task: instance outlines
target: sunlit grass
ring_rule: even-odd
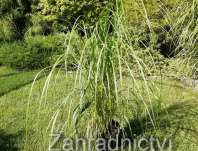
[[[9,68],[3,67],[1,67],[0,70],[1,70],[0,81],[1,85],[0,86],[0,96],[1,96],[14,90],[19,89],[24,86],[33,82],[35,76],[38,71],[21,72],[19,71],[13,70]]]
[[[58,77],[53,77],[50,85],[48,89],[48,93],[40,109],[40,115],[38,119],[39,102],[38,101],[42,93],[42,89],[45,82],[45,78],[39,80],[35,83],[30,103],[28,119],[28,147],[25,151],[44,150],[48,147],[48,142],[51,138],[49,131],[49,122],[58,109],[58,116],[57,123],[54,128],[57,129],[59,124],[64,124],[67,120],[69,115],[68,114],[69,110],[73,110],[78,102],[79,98],[74,95],[68,100],[66,99],[71,90],[75,77],[75,73],[66,75],[62,72],[60,72]],[[147,128],[144,128],[145,135],[155,134],[157,136],[163,137],[171,135],[176,129],[178,125],[184,128],[191,128],[188,126],[193,126],[196,128],[197,117],[196,113],[198,96],[196,91],[192,88],[188,88],[183,84],[177,80],[165,79],[162,84],[160,78],[157,78],[155,84],[160,87],[161,95],[160,100],[163,105],[162,109],[155,109],[156,115],[159,125],[155,131],[151,131]],[[0,98],[0,111],[1,109],[0,118],[0,129],[6,133],[4,134],[16,135],[16,139],[15,142],[20,149],[23,150],[24,144],[26,125],[25,127],[26,115],[25,115],[27,107],[29,92],[31,84],[29,84]],[[123,101],[120,101],[119,105],[119,109],[115,114],[122,118],[126,118],[132,121],[138,117],[140,121],[148,114],[144,109],[139,108],[139,104],[135,97],[129,96],[127,90],[123,92]],[[184,134],[182,133],[188,134],[188,138],[194,140],[194,135],[184,129],[184,132],[180,131],[180,132],[176,139],[180,149],[185,149],[190,144],[191,144],[192,151],[197,148],[190,140],[182,139]],[[86,131],[85,127],[89,121],[89,118],[92,114],[91,110],[95,110],[93,105],[84,115],[79,125],[80,133],[84,134]],[[67,125],[64,130],[65,137],[73,136],[75,129],[71,126]],[[174,123],[171,125],[167,125],[166,129],[162,129],[160,124],[165,124],[164,120],[168,121]],[[130,79],[123,78],[123,87],[128,87],[127,85],[131,83]],[[137,80],[139,85],[144,85],[141,80]],[[128,125],[124,122],[120,123],[124,126]],[[189,144],[184,144],[180,142],[189,142]],[[177,123],[178,120],[182,120],[182,123]],[[128,102],[126,105],[126,99]]]

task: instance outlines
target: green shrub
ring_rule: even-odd
[[[31,27],[30,27],[25,34],[26,37],[32,36],[43,35],[43,30],[42,26],[38,25],[36,25]]]
[[[13,30],[11,26],[11,21],[10,23],[9,19],[3,19],[1,20],[0,21],[0,41],[9,41],[13,40],[14,35]]]
[[[9,16],[11,20],[10,21],[15,34],[14,37],[15,40],[22,39],[26,31],[30,36],[39,35],[49,35],[50,33],[65,32],[65,33],[71,30],[77,18],[79,18],[78,22],[79,26],[85,26],[89,29],[93,29],[94,26],[99,17],[99,15],[105,5],[108,0],[93,0],[95,1],[85,0],[76,1],[74,0],[70,1],[60,0],[55,1],[53,0],[38,0],[34,1],[28,0],[0,0],[0,14],[1,18],[5,18],[5,16]]]
[[[59,51],[53,54],[50,61],[51,61],[50,65],[54,65],[58,58],[62,58],[58,66],[63,66],[63,64],[66,69],[70,71],[72,70],[76,70],[78,67],[79,62],[81,58],[80,59],[82,51],[87,51],[89,50],[84,50],[85,39],[81,37],[80,36],[76,31],[71,31],[73,32],[69,32],[65,35],[63,34],[61,35],[64,35],[64,42],[60,44],[63,49],[58,49]],[[58,35],[60,35],[59,33]]]
[[[24,42],[5,43],[1,45],[0,50],[0,61],[1,63],[15,68],[22,69],[33,69],[42,68],[50,65],[51,61],[53,55],[55,55],[63,53],[64,49],[63,45],[64,41],[64,35],[57,35],[51,36],[53,35],[49,36],[40,36],[30,37],[26,38]]]
[[[22,58],[27,55],[26,54],[25,50],[23,48],[23,44],[18,42],[16,44],[16,42],[14,43],[5,43],[1,45],[0,50],[1,54],[0,52],[0,62],[5,65],[14,66],[19,67],[17,66],[22,66],[23,62],[21,61],[27,58]]]
[[[31,17],[29,14],[31,11],[31,1],[29,0],[1,0],[0,3],[0,20],[4,20],[5,22],[9,22],[9,27],[13,30],[12,35],[14,40],[22,39],[26,31],[28,26],[30,26],[30,23]],[[7,39],[6,35],[5,34],[1,36],[5,39]]]
[[[79,1],[72,0],[68,1],[62,0],[55,0],[57,1],[51,0],[38,0],[38,1],[34,3],[32,7],[35,14],[40,16],[39,20],[41,21],[39,22],[44,22],[48,23],[48,25],[52,27],[55,22],[56,26],[55,24],[54,26],[60,30],[60,26],[65,26],[63,29],[65,28],[65,32],[71,29],[75,22],[78,17],[80,17],[78,23],[82,25],[82,24],[88,27],[88,28],[92,28],[95,23],[98,19],[98,17],[104,6],[106,2],[109,2],[106,0],[92,0],[94,1],[86,0],[77,0]]]
[[[54,65],[54,64],[59,57],[65,53],[67,57],[66,57],[64,61],[67,62],[67,66],[68,70],[75,70],[77,67],[77,62],[78,62],[80,58],[80,54],[79,50],[82,50],[83,43],[83,39],[79,37],[79,35],[75,32],[71,33],[66,34],[59,34],[44,36],[40,35],[32,36],[27,36],[24,40],[24,41],[13,42],[9,42],[3,43],[0,47],[0,64],[6,65],[14,68],[21,69],[35,69],[42,68],[47,66]],[[70,45],[69,49],[67,46],[68,42]],[[70,36],[72,36],[72,38],[70,41]]]
[[[16,7],[17,3],[17,1],[15,0],[1,0],[0,3],[0,16],[4,15],[8,13],[14,8]]]

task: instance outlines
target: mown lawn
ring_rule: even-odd
[[[30,91],[32,85],[31,81],[35,75],[35,72],[27,72],[22,73],[18,73],[9,77],[1,77],[1,92],[3,92],[4,88],[9,88],[9,92],[0,97],[0,151],[13,151],[17,150],[32,151],[38,151],[47,150],[50,138],[50,133],[52,122],[57,115],[56,124],[67,123],[67,125],[64,130],[64,136],[73,136],[75,131],[72,122],[72,113],[79,99],[77,95],[73,94],[71,92],[75,77],[75,73],[71,73],[66,76],[63,72],[60,72],[51,77],[47,92],[42,99],[41,97],[46,79],[46,77],[37,80],[33,87],[31,97],[29,97]],[[125,102],[120,103],[118,114],[123,114],[127,118],[131,128],[138,135],[153,135],[161,138],[165,137],[169,137],[173,140],[174,150],[181,151],[194,151],[198,150],[197,140],[198,120],[198,93],[192,88],[188,88],[179,81],[175,80],[165,79],[164,83],[158,82],[161,80],[156,80],[156,85],[158,86],[160,95],[160,102],[161,106],[153,109],[156,116],[155,120],[157,124],[156,129],[152,128],[147,122],[148,118],[146,114],[142,114],[138,120],[135,115],[135,111],[137,111],[136,105],[133,100],[128,99],[127,107]],[[80,125],[80,133],[83,135],[86,130],[85,126],[89,120],[89,115],[92,114],[90,110],[90,113],[86,113]],[[126,130],[129,129],[128,124],[122,123]],[[4,68],[5,74],[1,71],[1,75],[10,74]],[[126,84],[130,84],[130,81],[126,80]],[[12,88],[20,85],[22,85],[16,89]],[[28,80],[28,84],[24,85]],[[71,94],[71,97],[66,98]]]
[[[39,71],[25,71],[27,72],[21,71],[17,71],[10,68],[2,67],[0,67],[0,96],[2,96],[14,90],[19,89],[24,86],[33,82],[34,78],[38,72]],[[41,77],[40,75],[39,78]]]
[[[18,73],[18,71],[14,70],[14,69],[3,66],[0,66],[0,78],[5,77],[11,76]]]
[[[24,146],[25,133],[27,128],[26,122],[28,122],[29,127],[30,131],[33,131],[33,135],[31,135],[30,143],[35,145],[28,146],[28,150],[38,150],[38,146],[44,141],[42,134],[46,129],[53,114],[64,99],[68,94],[70,90],[69,86],[70,87],[74,81],[70,79],[75,75],[69,75],[66,79],[64,74],[62,72],[59,76],[54,77],[50,84],[48,92],[47,98],[41,101],[40,97],[42,93],[44,84],[46,79],[47,78],[43,77],[36,81],[35,86],[34,84],[33,92],[30,99],[29,98],[30,91],[32,84],[33,79],[38,71],[32,72],[24,72],[18,73],[14,76],[8,77],[3,77],[0,79],[1,83],[0,87],[2,88],[0,93],[7,92],[2,96],[0,98],[0,150],[6,151],[9,150],[22,150]],[[2,69],[2,70],[7,72],[6,68]],[[7,87],[7,91],[3,90]],[[29,101],[29,107],[27,106]],[[3,72],[0,73],[3,75]],[[28,118],[28,121],[25,120]]]

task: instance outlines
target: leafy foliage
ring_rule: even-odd
[[[107,1],[105,0],[77,0],[79,1],[71,0],[40,0],[32,6],[35,13],[40,16],[41,16],[41,21],[45,21],[49,23],[52,26],[57,26],[54,24],[57,24],[64,25],[66,31],[71,29],[75,22],[78,17],[79,19],[79,23],[83,24],[88,28],[94,28],[92,27],[98,19],[98,17],[104,6]]]
[[[10,19],[9,21],[13,29],[13,33],[15,34],[15,39],[22,38],[27,31],[32,30],[38,30],[38,26],[42,27],[40,34],[48,35],[49,33],[56,32],[68,32],[72,28],[76,21],[79,17],[79,26],[84,26],[89,29],[93,29],[95,23],[98,19],[98,17],[103,8],[108,1],[104,0],[82,0],[78,1],[72,0],[56,0],[58,1],[50,0],[38,0],[34,1],[28,0],[0,0],[0,14],[1,18],[9,17]],[[79,31],[80,29],[83,27],[79,27]]]
[[[4,19],[0,20],[0,28],[1,26],[0,31],[0,41],[12,41],[14,37],[13,28],[12,30],[11,24],[9,20],[10,19],[5,18],[7,19]]]
[[[21,69],[32,69],[45,67],[50,65],[52,55],[63,53],[63,48],[62,44],[64,41],[64,35],[56,35],[52,36],[48,36],[46,37],[42,36],[28,37],[24,42],[4,43],[0,48],[0,61],[2,64]]]

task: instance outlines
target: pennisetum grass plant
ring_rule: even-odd
[[[103,132],[108,131],[107,127],[112,120],[120,119],[122,118],[117,115],[120,107],[119,105],[122,99],[123,80],[123,76],[126,72],[131,79],[131,83],[130,88],[133,84],[133,88],[137,89],[137,92],[130,92],[138,94],[134,94],[142,101],[143,105],[148,113],[153,126],[155,127],[154,116],[150,107],[152,106],[151,98],[149,96],[149,102],[145,101],[142,93],[141,92],[142,88],[138,83],[134,71],[129,64],[131,58],[128,58],[129,52],[131,52],[132,57],[136,62],[138,66],[140,72],[140,76],[144,82],[143,86],[145,92],[148,96],[152,95],[147,81],[144,72],[147,68],[143,61],[134,54],[133,53],[133,48],[129,45],[127,31],[122,24],[123,10],[122,2],[118,0],[115,2],[110,3],[101,15],[100,19],[96,25],[96,28],[88,39],[86,39],[85,46],[81,55],[81,58],[79,62],[79,75],[78,79],[80,79],[79,83],[82,91],[81,95],[81,99],[78,106],[74,112],[74,122],[77,127],[80,118],[82,113],[86,108],[91,106],[90,115],[90,124],[91,130],[90,134],[94,137],[102,135]],[[150,105],[146,104],[149,103]]]
[[[49,150],[53,143],[52,135],[56,129],[56,125],[61,121],[63,125],[60,130],[64,131],[66,136],[70,137],[79,136],[77,137],[94,138],[100,137],[108,130],[108,126],[113,121],[118,122],[121,127],[130,121],[129,120],[126,115],[132,110],[134,118],[141,118],[144,114],[149,116],[147,119],[154,129],[157,128],[157,124],[155,120],[156,116],[154,109],[155,105],[160,105],[160,90],[154,83],[152,80],[148,80],[147,73],[151,75],[150,70],[144,62],[135,52],[133,47],[130,42],[129,33],[124,24],[124,15],[123,2],[119,0],[109,2],[104,10],[101,14],[99,21],[96,23],[96,27],[90,35],[85,32],[85,36],[78,41],[75,33],[78,23],[73,27],[72,31],[68,34],[64,44],[65,46],[65,53],[57,60],[49,74],[43,88],[39,102],[39,106],[37,114],[37,133],[40,133],[40,126],[39,124],[42,118],[40,112],[43,107],[46,103],[47,90],[52,79],[53,74],[57,72],[57,68],[62,62],[65,69],[66,78],[70,73],[67,69],[69,55],[76,49],[79,55],[75,59],[76,65],[74,73],[75,77],[72,88],[63,101],[57,108],[49,123],[43,136],[43,149],[44,151],[47,147]],[[144,7],[143,11],[146,17],[147,23],[152,33],[152,27]],[[79,42],[80,46],[76,48],[73,48],[73,42]],[[136,63],[135,67],[130,65],[131,60]],[[29,127],[26,127],[27,131],[26,136],[28,137],[28,133]],[[63,111],[65,107],[67,107],[67,111]],[[28,142],[25,149],[28,150]],[[28,107],[27,112],[27,117],[29,112]],[[29,102],[27,106],[31,106]],[[26,125],[28,125],[28,121],[27,119]],[[144,5],[143,0],[141,5]],[[155,66],[154,61],[152,66]],[[159,100],[155,102],[152,100]],[[128,107],[132,104],[131,108]]]

